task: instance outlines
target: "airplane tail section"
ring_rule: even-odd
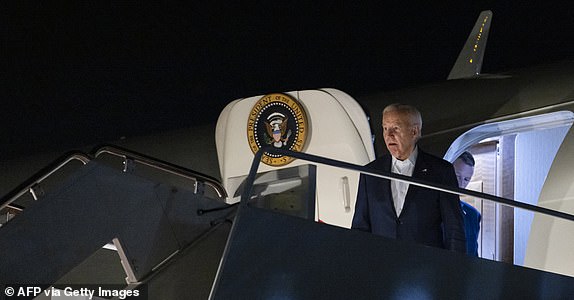
[[[492,18],[492,11],[488,10],[486,11],[482,11],[476,23],[458,57],[447,79],[449,80],[454,79],[468,78],[476,76],[480,74],[489,30]]]

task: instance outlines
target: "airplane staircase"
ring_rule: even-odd
[[[103,147],[92,157],[80,153],[66,156],[47,171],[37,175],[21,189],[41,196],[0,228],[0,284],[43,284],[56,287],[71,284],[100,284],[123,285],[128,290],[144,284],[150,299],[207,298],[231,226],[227,220],[233,213],[233,207],[224,203],[225,191],[219,188],[215,180],[202,175],[116,148]],[[81,161],[82,165],[60,182],[51,191],[39,193],[43,180],[56,170],[75,160]],[[147,165],[165,179],[171,174],[186,182],[188,186],[147,179],[134,170]],[[15,199],[22,196],[24,192],[16,192],[1,203],[3,208],[19,209]],[[122,171],[113,167],[109,159],[103,161],[100,157],[110,153],[123,159]],[[177,261],[177,266],[165,267]]]
[[[406,180],[419,186],[426,183],[394,174],[378,173],[363,167],[301,153],[264,149],[257,153],[244,189],[240,206],[224,204],[225,191],[218,190],[217,182],[207,177],[113,147],[105,147],[90,155],[74,155],[83,164],[48,192],[40,192],[39,183],[62,164],[34,177],[21,187],[39,198],[0,228],[0,284],[43,284],[56,286],[70,284],[124,284],[126,289],[145,288],[147,299],[443,299],[571,299],[574,295],[574,278],[553,273],[482,259],[315,222],[310,214],[295,216],[264,208],[258,195],[265,187],[256,184],[256,173],[261,156],[267,150],[316,163],[352,169],[375,176]],[[99,158],[103,153],[117,155],[123,159],[123,169],[119,170]],[[161,168],[159,176],[145,176],[135,171],[142,164]],[[23,194],[20,190],[4,198],[0,208],[22,209],[12,199]],[[189,186],[165,180],[168,172],[192,181]],[[476,196],[502,202],[509,200],[474,192]],[[572,215],[543,211],[573,221]],[[433,186],[439,189],[461,193],[465,190]]]

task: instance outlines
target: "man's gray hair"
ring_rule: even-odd
[[[418,127],[419,138],[422,130],[422,118],[421,114],[417,108],[411,105],[398,103],[394,103],[389,105],[385,107],[383,111],[383,115],[388,112],[397,112],[409,116],[411,121],[411,125]]]

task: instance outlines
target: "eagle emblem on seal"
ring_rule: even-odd
[[[284,116],[280,113],[275,113],[269,116],[270,121],[266,121],[264,122],[266,126],[267,134],[269,138],[266,142],[268,145],[272,145],[275,147],[280,148],[287,145],[290,136],[292,132],[291,130],[287,128],[289,118]]]
[[[309,128],[307,121],[307,115],[302,104],[290,95],[279,93],[274,93],[263,96],[255,103],[249,114],[247,128],[247,137],[249,145],[253,153],[264,147],[271,146],[278,148],[287,149],[293,151],[302,151],[306,143],[306,138],[308,134]],[[265,152],[262,158],[262,162],[271,166],[280,166],[285,165],[294,160],[294,158]]]

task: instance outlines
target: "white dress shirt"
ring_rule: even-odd
[[[391,172],[407,176],[412,176],[412,175],[418,154],[418,147],[416,147],[409,157],[409,158],[402,161],[392,157]],[[391,180],[391,190],[397,216],[401,214],[404,204],[409,185],[408,183],[395,180]]]

